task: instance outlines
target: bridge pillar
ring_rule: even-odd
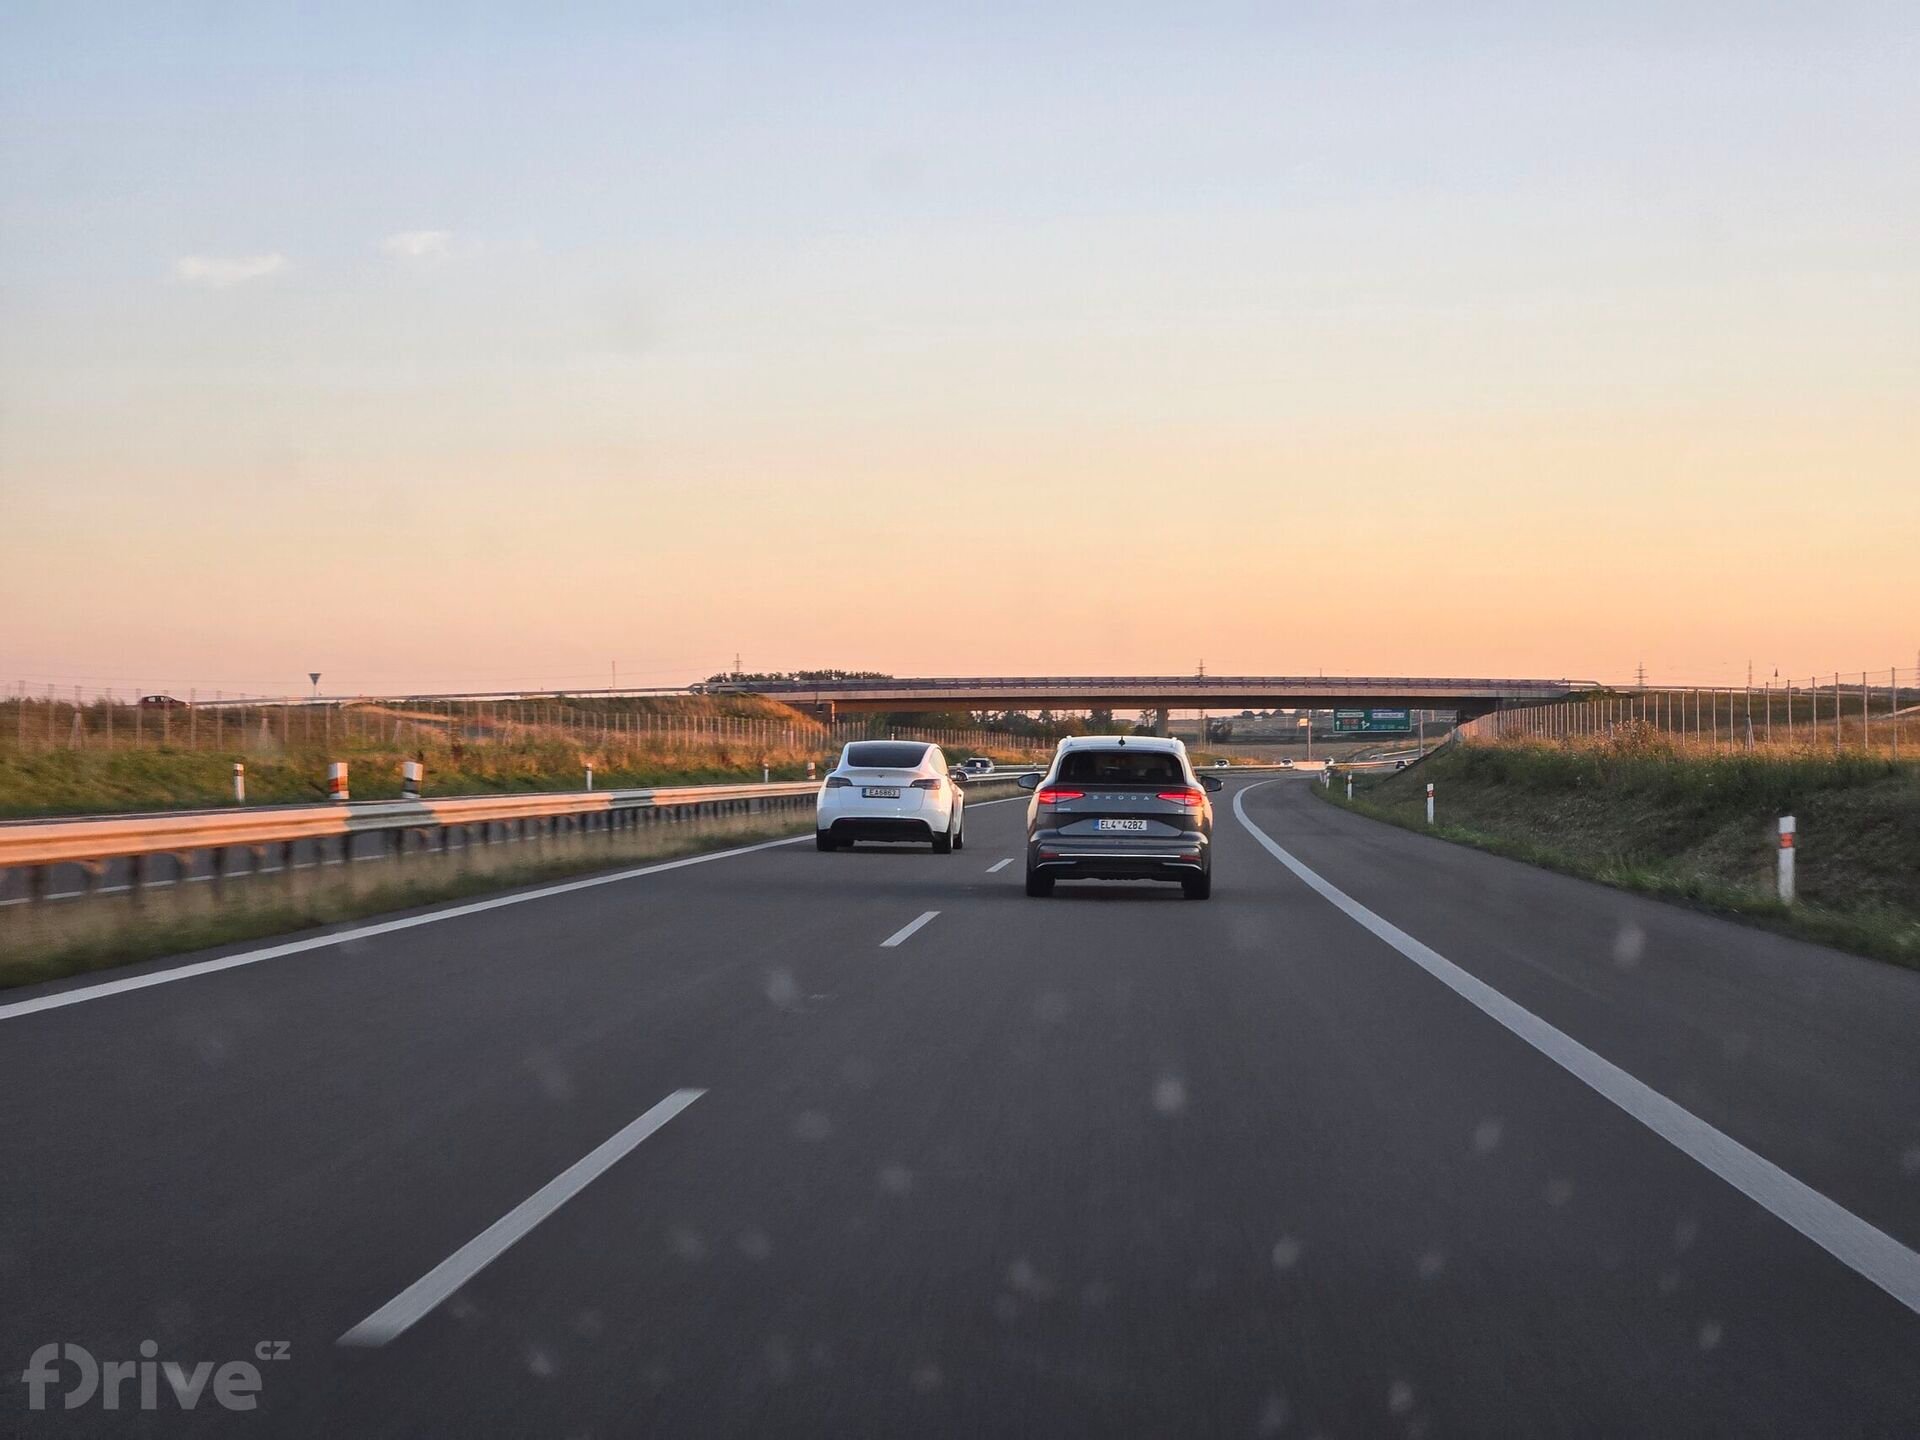
[[[835,722],[836,716],[835,702],[831,701],[799,703],[794,707],[812,716],[823,724],[829,726]]]
[[[1152,732],[1156,737],[1165,737],[1169,735],[1171,723],[1171,707],[1160,707],[1155,710]]]

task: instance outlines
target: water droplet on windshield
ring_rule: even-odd
[[[832,1132],[832,1122],[825,1113],[817,1110],[808,1110],[797,1116],[790,1130],[794,1139],[806,1142],[817,1142],[828,1138]]]
[[[1499,1147],[1503,1138],[1503,1124],[1499,1119],[1490,1117],[1481,1121],[1475,1128],[1472,1138],[1472,1146],[1476,1153],[1484,1155],[1491,1153]]]
[[[1638,964],[1644,952],[1646,934],[1639,925],[1628,920],[1621,926],[1614,939],[1612,951],[1614,961],[1620,969],[1632,969]]]
[[[1277,1269],[1283,1271],[1290,1269],[1297,1263],[1301,1252],[1301,1243],[1292,1236],[1284,1236],[1274,1244],[1271,1253],[1272,1262]]]
[[[1183,1112],[1187,1104],[1187,1091],[1183,1080],[1176,1076],[1167,1075],[1160,1078],[1153,1087],[1153,1107],[1162,1115],[1177,1115]]]

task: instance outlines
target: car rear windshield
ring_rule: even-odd
[[[846,764],[855,767],[912,769],[920,764],[928,748],[925,744],[890,742],[862,742],[851,744],[846,751]]]
[[[1158,783],[1185,782],[1185,776],[1178,757],[1169,751],[1116,748],[1077,750],[1062,757],[1058,779],[1064,781],[1103,783]]]

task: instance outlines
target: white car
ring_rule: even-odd
[[[1281,768],[1294,768],[1294,761],[1289,757],[1282,757],[1278,763]]]
[[[961,768],[969,774],[984,774],[991,773],[995,765],[991,758],[982,756],[974,756],[962,762]]]
[[[964,848],[964,791],[951,777],[940,747],[922,742],[869,740],[849,742],[817,793],[816,844],[821,851],[835,850],[861,840],[898,841],[930,841],[935,852],[943,854]]]

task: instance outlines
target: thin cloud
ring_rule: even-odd
[[[286,257],[278,251],[261,255],[224,257],[212,256],[187,256],[179,259],[174,266],[175,277],[182,282],[212,289],[223,289],[285,271],[290,264]]]
[[[395,233],[381,241],[381,249],[391,257],[413,260],[445,258],[450,252],[452,232],[444,230],[414,230]]]

